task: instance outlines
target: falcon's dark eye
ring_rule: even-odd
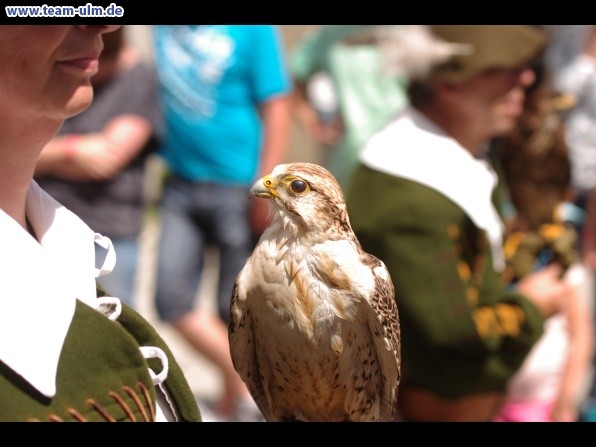
[[[307,183],[302,180],[298,179],[291,181],[290,186],[292,192],[297,193],[301,193],[305,192],[308,188],[308,187]]]

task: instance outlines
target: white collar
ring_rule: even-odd
[[[492,194],[497,182],[497,175],[487,162],[476,158],[443,130],[411,106],[371,138],[360,154],[360,161],[365,165],[382,172],[416,181],[438,191],[460,206],[479,228],[485,230],[492,249],[494,267],[498,270],[504,269],[504,259],[502,251],[503,223],[492,202]]]
[[[77,298],[93,307],[96,297],[96,276],[94,246],[96,235],[83,221],[52,198],[33,181],[27,195],[26,214],[40,241],[35,240],[14,220],[0,209],[0,272],[2,279],[0,286],[0,360],[20,375],[44,395],[51,397],[55,394],[57,368],[63,344],[73,317]]]

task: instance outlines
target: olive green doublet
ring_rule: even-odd
[[[456,398],[476,393],[502,390],[542,333],[543,318],[536,307],[525,298],[508,290],[493,266],[490,247],[484,235],[460,207],[437,190],[413,181],[380,172],[361,165],[356,172],[347,195],[347,203],[352,226],[364,249],[382,260],[387,266],[394,283],[402,330],[402,385],[426,389],[446,398]]]
[[[137,313],[124,305],[119,320],[115,322],[78,300],[75,313],[64,344],[58,366],[56,395],[52,398],[45,397],[0,361],[0,421],[150,421],[155,419],[156,403],[156,392],[147,367],[159,372],[163,367],[160,361],[155,359],[145,360],[138,346],[155,346],[163,350],[169,360],[169,370],[165,385],[174,402],[177,411],[182,421],[201,421],[200,413],[193,395],[182,372],[165,343],[150,325]],[[38,337],[45,337],[41,332]]]

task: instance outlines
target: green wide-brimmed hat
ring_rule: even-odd
[[[448,61],[438,66],[434,72],[437,77],[449,82],[458,83],[486,70],[498,68],[514,68],[529,62],[543,50],[548,40],[546,33],[534,26],[528,25],[434,25],[429,27],[435,36],[447,42],[469,45],[469,51],[464,54],[456,54],[450,57]]]

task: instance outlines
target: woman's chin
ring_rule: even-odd
[[[78,114],[82,112],[89,107],[93,99],[93,88],[89,85],[78,88],[74,95],[70,98],[66,105],[65,109],[66,118],[68,118]]]

